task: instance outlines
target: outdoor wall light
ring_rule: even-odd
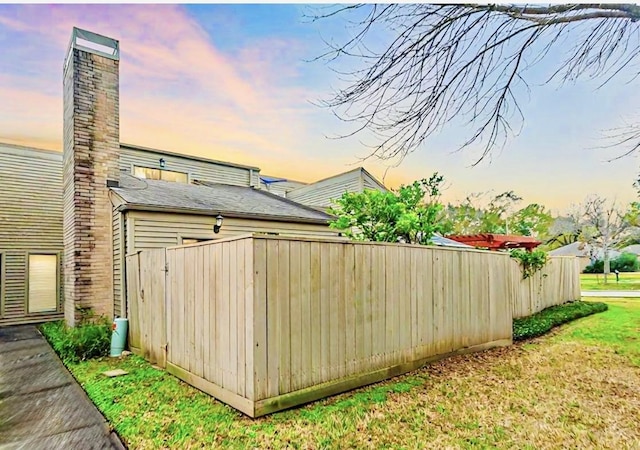
[[[216,216],[216,222],[213,228],[214,233],[219,233],[220,230],[223,222],[223,216],[219,214],[219,215]]]
[[[166,162],[164,158],[160,158],[159,161],[160,168],[165,168],[166,164]]]

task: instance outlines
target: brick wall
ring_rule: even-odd
[[[118,180],[119,166],[119,61],[71,47],[72,54],[65,69],[63,82],[64,100],[64,151],[63,188],[64,210],[64,277],[65,319],[69,325],[74,325],[79,318],[78,307],[91,308],[96,314],[113,315],[113,295],[112,208],[108,195],[107,180]]]

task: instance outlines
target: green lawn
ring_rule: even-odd
[[[365,448],[516,448],[520,449],[569,448],[640,448],[640,428],[636,425],[640,412],[640,301],[616,299],[594,299],[610,304],[609,310],[565,325],[547,336],[487,352],[450,358],[397,378],[295,409],[252,420],[135,357],[95,360],[72,365],[72,371],[130,448]],[[112,368],[123,368],[131,374],[116,378],[105,378],[99,373]]]
[[[604,283],[604,274],[581,274],[581,290],[640,290],[640,272],[634,272],[632,273],[619,273],[619,282],[616,282],[615,274],[608,275],[607,284]]]

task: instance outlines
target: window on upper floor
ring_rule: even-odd
[[[188,183],[188,174],[186,173],[161,169],[144,167],[138,166],[134,166],[134,171],[133,175],[140,178],[155,180],[160,180],[173,182]]]

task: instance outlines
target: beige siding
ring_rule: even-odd
[[[387,189],[376,182],[372,177],[367,174],[369,173],[363,173],[363,184],[365,189],[369,189],[385,191]]]
[[[126,216],[132,221],[134,229],[130,233],[135,241],[128,243],[128,253],[141,250],[180,245],[182,238],[211,239],[219,239],[252,232],[273,233],[295,236],[337,236],[337,231],[330,229],[327,225],[277,222],[257,220],[230,218],[225,218],[220,233],[214,234],[213,227],[216,217],[192,215],[133,211],[129,211]]]
[[[156,151],[124,146],[121,145],[120,168],[133,175],[132,166],[159,168],[159,159],[163,158],[166,162],[165,169],[175,171],[188,173],[191,181],[198,180],[241,186],[260,186],[259,177],[259,169],[241,166],[230,163],[217,162],[170,153],[168,154],[160,150]]]
[[[346,192],[362,192],[362,181],[359,170],[358,172],[349,172],[340,176],[309,185],[292,191],[288,193],[287,198],[303,204],[314,207],[325,208],[332,205],[331,200],[339,198]]]
[[[61,253],[63,249],[62,228],[62,154],[58,152],[39,150],[5,144],[0,144],[0,178],[2,185],[0,192],[0,251],[3,255],[4,297],[0,299],[0,325],[52,319],[61,317],[59,313],[35,314],[28,314],[26,310],[27,274],[27,253]]]
[[[385,189],[363,168],[359,168],[354,170],[341,174],[298,188],[287,193],[287,198],[306,205],[322,209],[332,206],[332,200],[339,198],[346,192],[361,192],[365,189],[372,189],[381,190]]]
[[[122,247],[123,242],[124,224],[122,214],[114,209],[113,214],[113,271],[114,301],[114,317],[121,317],[124,315],[122,305],[123,294],[122,290],[123,286],[123,269],[122,271],[124,253]]]

